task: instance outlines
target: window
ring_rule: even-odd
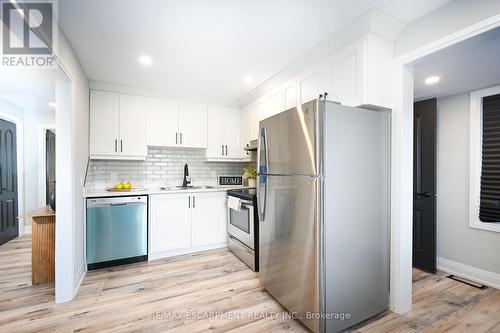
[[[493,231],[500,232],[500,86],[471,92],[470,109],[470,178],[469,223],[470,227]]]
[[[491,223],[492,222],[500,222],[500,94],[484,97],[482,101],[482,154],[481,173],[480,196],[480,202],[479,219],[483,222]]]

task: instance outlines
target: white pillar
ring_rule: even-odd
[[[72,154],[72,84],[61,79],[57,79],[56,82],[56,194],[56,233],[55,256],[55,297],[56,303],[61,303],[73,300],[75,291],[74,275],[74,228],[73,223],[74,219],[73,214],[73,180],[74,160]]]
[[[391,262],[390,273],[390,307],[392,311],[401,314],[411,311],[412,299],[412,238],[413,182],[413,99],[414,91],[412,70],[399,63],[395,63],[393,67],[392,80],[392,88],[393,96],[391,149],[392,153],[391,166],[391,245],[390,258]]]

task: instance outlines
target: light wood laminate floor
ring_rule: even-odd
[[[304,328],[292,319],[279,317],[263,317],[262,313],[272,314],[283,310],[263,289],[259,283],[257,274],[250,270],[227,250],[222,249],[91,272],[87,274],[75,300],[64,304],[54,304],[54,285],[30,286],[30,236],[23,236],[0,247],[0,332],[190,332],[305,332]],[[448,279],[444,273],[432,275],[414,270],[414,306],[411,312],[403,316],[389,312],[357,327],[352,331],[361,332],[500,332],[500,291],[490,288],[482,290]],[[216,315],[226,312],[232,313],[234,318],[221,318]],[[198,314],[213,312],[208,318]]]

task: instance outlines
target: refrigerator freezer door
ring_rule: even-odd
[[[319,178],[308,176],[264,176],[267,184],[267,207],[264,220],[259,221],[260,242],[259,246],[260,280],[268,292],[279,302],[290,311],[305,316],[308,312],[317,313],[317,271],[316,267],[317,257],[316,241],[317,225],[317,188]],[[317,332],[317,321],[308,320],[304,317],[301,321],[314,332]],[[258,195],[263,196],[261,190]]]
[[[316,175],[320,173],[317,150],[317,131],[316,126],[318,114],[324,106],[324,102],[314,100],[292,109],[291,109],[268,118],[261,121],[259,125],[259,141],[258,162],[260,174],[273,174],[277,175],[281,174],[292,175]]]

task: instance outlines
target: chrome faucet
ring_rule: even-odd
[[[191,180],[189,176],[188,165],[189,164],[185,164],[184,167],[184,174],[182,187],[188,187],[188,183],[189,185],[191,182]]]

